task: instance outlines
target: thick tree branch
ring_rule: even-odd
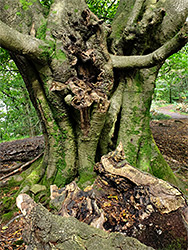
[[[16,53],[17,54],[26,55],[34,60],[41,61],[45,62],[46,58],[45,54],[46,55],[45,51],[48,51],[46,47],[50,46],[43,41],[33,37],[29,35],[23,34],[10,27],[4,23],[0,20],[0,47],[4,47],[3,48]]]
[[[138,17],[142,7],[145,1],[146,0],[137,0],[134,5],[131,16],[130,15],[129,19],[127,23],[127,26],[131,26],[135,21],[135,19],[136,21]]]
[[[119,56],[111,55],[111,58],[113,63],[113,67],[116,68],[123,69],[136,67],[139,68],[147,68],[152,67],[162,62],[166,59],[171,55],[175,53],[179,50],[187,43],[188,39],[188,22],[186,22],[180,31],[171,39],[162,46],[153,52],[147,55],[137,56]]]

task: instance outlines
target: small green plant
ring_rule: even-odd
[[[40,3],[44,6],[49,9],[51,5],[53,2],[53,0],[40,0]]]
[[[20,0],[20,2],[22,5],[22,9],[24,10],[28,10],[30,6],[32,6],[35,1],[36,0],[31,1],[27,0]]]

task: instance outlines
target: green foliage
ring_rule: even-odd
[[[161,249],[161,248],[158,250],[176,250],[180,249],[178,250],[184,249],[184,240],[185,239],[181,238],[180,239],[172,241],[172,243],[170,245],[166,247]]]
[[[9,9],[9,5],[4,5],[4,9],[7,10]]]
[[[53,0],[39,0],[40,2],[43,6],[48,8],[48,10],[53,2]]]
[[[157,112],[155,112],[151,114],[151,120],[167,120],[171,118],[170,116]]]
[[[159,75],[156,83],[155,96],[155,100],[164,100],[169,103],[172,103],[178,101],[184,101],[188,100],[188,45],[178,52],[167,59],[166,61],[159,72]]]
[[[0,83],[0,141],[10,140],[11,138],[15,138],[29,136],[33,136],[41,132],[40,125],[34,108],[31,103],[22,78],[17,69],[13,61],[10,57],[7,51],[0,48]]]
[[[14,213],[13,211],[6,213],[2,215],[2,222],[7,222],[8,221],[13,217]]]
[[[188,113],[188,102],[186,103],[178,103],[176,106],[176,110],[180,111],[184,113]]]
[[[19,0],[22,5],[22,9],[24,10],[28,10],[30,6],[34,5],[32,4],[37,0],[28,1],[30,0]]]
[[[88,6],[93,13],[99,17],[97,18],[104,20],[109,23],[113,20],[115,14],[118,6],[119,4],[119,0],[105,0],[107,1],[101,0],[86,0],[86,2],[88,5]]]

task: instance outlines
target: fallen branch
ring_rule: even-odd
[[[16,169],[17,169],[22,166],[21,162],[20,164],[17,164],[12,167],[13,168],[6,169],[2,169],[0,170],[0,174],[10,173],[11,172],[15,170]]]
[[[43,153],[41,153],[41,154],[37,156],[37,157],[30,161],[24,164],[20,167],[16,169],[10,173],[0,178],[0,182],[1,181],[19,172],[23,171],[23,169],[27,167],[33,163],[43,155]]]
[[[6,230],[11,223],[15,221],[13,220],[19,219],[17,218],[23,217],[23,214],[20,214],[18,215],[13,218],[4,226],[3,227],[3,228],[1,229]]]

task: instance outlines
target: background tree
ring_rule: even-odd
[[[81,183],[88,184],[95,176],[92,170],[94,164],[103,155],[115,148],[121,140],[128,160],[132,165],[173,183],[179,184],[157,148],[152,137],[149,125],[150,117],[149,112],[156,78],[159,70],[166,58],[181,49],[187,43],[187,23],[188,5],[187,0],[176,1],[170,0],[163,1],[139,0],[121,0],[115,17],[110,28],[91,12],[84,1],[70,0],[55,0],[48,10],[44,5],[48,1],[7,0],[0,3],[1,18],[0,25],[0,43],[2,48],[7,49],[15,62],[23,78],[33,104],[41,121],[45,142],[45,154],[34,170],[29,172],[24,184],[28,189],[35,183],[64,185],[77,177]]]
[[[156,82],[155,96],[155,100],[164,100],[169,103],[175,102],[178,101],[183,101],[184,99],[185,103],[188,96],[188,63],[188,49],[187,44],[182,50],[173,55],[167,59],[161,68]]]
[[[40,133],[40,126],[39,121],[34,108],[30,101],[28,93],[26,89],[22,78],[14,62],[10,58],[9,54],[4,50],[0,48],[0,58],[1,62],[0,69],[1,74],[0,75],[0,98],[1,102],[0,113],[0,140],[10,140],[10,138],[14,138],[22,136],[28,136],[32,137]]]

